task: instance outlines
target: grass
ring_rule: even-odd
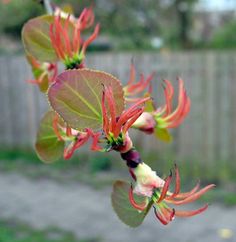
[[[36,230],[30,227],[29,226],[18,222],[6,221],[1,220],[0,223],[0,242],[98,242],[101,240],[95,239],[82,239],[80,240],[76,238],[73,234],[73,233],[61,230],[57,228],[51,228],[43,230]]]
[[[46,164],[39,160],[39,159],[33,150],[29,149],[5,149],[0,151],[0,170],[4,172],[16,172],[24,175],[33,179],[44,178],[57,180],[58,182],[62,182],[79,181],[96,187],[97,188],[102,187],[105,185],[111,184],[114,179],[114,172],[108,172],[117,165],[112,165],[114,158],[106,154],[98,153],[81,153],[77,156],[73,156],[73,158],[69,160],[60,160],[52,164]]]
[[[128,177],[126,166],[122,162],[118,154],[112,153],[105,154],[95,153],[79,153],[79,156],[75,156],[71,159],[66,161],[62,160],[49,165],[42,163],[38,158],[33,150],[29,149],[20,150],[18,149],[6,149],[4,150],[0,150],[0,170],[6,172],[16,172],[27,176],[33,179],[44,178],[53,179],[59,182],[67,183],[73,181],[83,182],[96,188],[101,188],[108,185],[110,186],[115,179],[127,179]],[[235,172],[232,168],[225,166],[219,162],[215,166],[208,169],[201,164],[194,162],[187,161],[183,164],[178,164],[181,176],[181,184],[187,185],[182,188],[182,191],[188,191],[194,186],[198,179],[200,179],[202,186],[210,183],[214,183],[218,186],[203,196],[202,200],[203,202],[214,203],[216,200],[228,206],[236,205],[236,197]],[[144,155],[144,160],[148,160],[152,168],[164,174],[163,177],[168,174],[170,168],[173,168],[173,157],[157,157],[156,154],[149,153],[149,154]],[[157,158],[160,162],[157,165]]]
[[[225,188],[220,187],[216,187],[216,188],[209,191],[202,197],[201,197],[199,201],[202,202],[210,204],[212,204],[216,202],[223,204],[228,207],[236,205],[236,193]]]

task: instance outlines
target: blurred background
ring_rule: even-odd
[[[92,1],[70,0],[53,0],[55,4],[72,6],[77,17],[85,5],[94,5],[96,20],[101,23],[101,35],[90,48],[86,61],[88,67],[106,71],[118,77],[124,84],[128,80],[130,63],[132,58],[136,66],[138,75],[143,72],[146,76],[152,72],[156,73],[154,80],[154,97],[160,106],[164,102],[161,84],[162,79],[169,79],[177,89],[176,77],[180,76],[184,79],[188,93],[192,102],[191,112],[183,124],[172,132],[174,139],[171,144],[161,143],[151,136],[147,137],[136,131],[131,133],[136,147],[140,151],[145,162],[152,166],[160,175],[167,174],[175,162],[179,165],[184,190],[189,190],[200,178],[203,185],[210,183],[217,183],[217,188],[205,195],[199,203],[189,209],[200,205],[205,202],[211,203],[209,210],[203,214],[189,219],[176,219],[169,227],[164,227],[150,215],[139,229],[131,229],[122,224],[113,212],[110,201],[111,183],[116,179],[130,179],[125,165],[117,154],[111,153],[107,155],[88,152],[89,148],[84,148],[72,159],[68,161],[62,160],[50,165],[43,164],[37,157],[33,148],[39,121],[48,108],[45,98],[34,85],[30,85],[25,81],[32,78],[31,71],[25,59],[20,39],[21,29],[24,23],[29,19],[45,13],[44,8],[35,0],[0,0],[0,164],[0,242],[122,242],[136,241],[149,242],[168,242],[174,239],[183,242],[236,241],[236,116],[236,0],[96,0]]]

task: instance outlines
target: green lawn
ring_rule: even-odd
[[[45,230],[36,230],[24,224],[18,222],[4,221],[0,221],[0,242],[98,242],[101,240],[95,239],[86,239],[82,240],[76,239],[74,235],[73,234],[69,232],[63,231],[57,228],[52,228]]]
[[[0,171],[5,172],[17,172],[33,179],[44,178],[53,179],[63,183],[73,181],[83,182],[97,188],[101,188],[107,185],[111,186],[111,185],[115,179],[130,179],[125,165],[117,153],[112,152],[107,154],[90,152],[91,153],[80,153],[69,160],[61,160],[49,165],[45,164],[39,160],[33,150],[6,149],[4,150],[0,150]],[[214,183],[218,186],[203,196],[202,200],[208,203],[212,203],[218,201],[228,206],[232,205],[236,205],[236,192],[235,175],[233,180],[230,178],[228,168],[226,169],[217,167],[211,168],[211,172],[201,172],[205,169],[201,165],[196,163],[194,166],[187,162],[184,164],[178,164],[180,171],[182,184],[186,185],[181,189],[183,192],[191,189],[199,178],[201,179],[202,186],[210,183]],[[172,159],[166,159],[170,162],[160,163],[157,167],[157,162],[153,162],[153,158],[154,154],[149,153],[144,159],[150,161],[154,170],[166,171],[168,173],[169,169],[173,166]],[[155,155],[155,161],[157,158]]]

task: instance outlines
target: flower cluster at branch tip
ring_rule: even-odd
[[[153,78],[154,74],[154,72],[145,79],[143,74],[140,75],[140,80],[136,82],[135,83],[136,71],[133,63],[131,63],[130,70],[130,75],[129,80],[126,86],[123,88],[126,101],[130,102],[134,102],[139,100],[141,98],[136,96],[142,93],[148,88],[148,93],[151,93],[152,85],[151,87],[151,82]]]
[[[91,149],[93,151],[100,151],[103,149],[98,145],[100,133],[96,133],[91,130],[92,129],[87,129],[84,131],[80,131],[73,129],[68,126],[65,127],[60,124],[58,115],[56,113],[53,120],[52,126],[57,137],[59,141],[65,141],[69,144],[64,148],[64,159],[70,159],[76,150],[80,148],[85,144],[88,142],[89,138],[93,139],[92,140]]]
[[[168,134],[168,130],[167,129],[171,128],[175,128],[179,126],[183,121],[189,112],[191,104],[190,99],[187,95],[184,85],[183,79],[178,79],[179,83],[179,89],[178,104],[174,112],[172,105],[174,93],[174,89],[172,85],[168,80],[164,80],[163,87],[164,87],[165,103],[162,107],[156,108],[153,101],[151,100],[147,109],[133,125],[133,127],[145,132],[145,133],[150,134],[155,133],[158,138],[165,139]]]
[[[173,111],[173,109],[172,105],[174,93],[174,89],[172,85],[168,80],[164,80],[164,91],[166,102],[166,104],[162,107],[154,111],[154,116],[159,128],[175,128],[180,125],[190,110],[190,99],[187,95],[184,85],[184,83],[182,79],[178,78],[179,84],[179,89],[178,104],[177,108]]]
[[[128,135],[128,130],[144,111],[144,107],[139,107],[144,103],[150,98],[145,98],[141,99],[134,104],[126,110],[118,117],[116,113],[116,106],[115,101],[111,87],[104,87],[102,98],[103,130],[105,134],[106,138],[108,142],[108,150],[113,149],[117,150],[123,153],[126,152],[132,148],[132,142]],[[107,104],[109,109],[107,109],[106,104]]]
[[[41,91],[46,92],[50,83],[53,83],[58,73],[58,71],[57,64],[45,62],[43,63],[41,63],[34,58],[33,56],[27,55],[27,58],[28,62],[31,66],[33,74],[35,79],[27,80],[30,83],[38,85]]]
[[[27,59],[31,67],[35,79],[27,81],[38,85],[41,91],[46,93],[51,108],[45,115],[40,124],[35,147],[40,158],[46,162],[53,162],[62,156],[66,159],[70,159],[74,152],[90,141],[90,150],[104,152],[115,151],[120,153],[120,157],[125,161],[134,183],[129,187],[129,183],[122,182],[115,197],[125,202],[127,210],[121,211],[124,207],[114,202],[114,208],[120,218],[130,226],[137,226],[136,222],[127,223],[128,213],[135,214],[135,219],[142,221],[152,207],[159,222],[165,225],[172,221],[175,217],[189,217],[201,213],[207,209],[208,204],[196,210],[187,211],[174,208],[170,205],[178,206],[194,202],[216,185],[209,185],[201,189],[199,183],[189,192],[180,193],[180,174],[177,166],[175,164],[175,184],[173,193],[170,188],[172,180],[172,170],[167,178],[163,179],[144,162],[134,145],[129,133],[130,128],[138,129],[146,134],[153,134],[158,138],[164,141],[171,141],[172,137],[169,133],[169,129],[178,127],[189,113],[191,104],[182,79],[178,78],[178,102],[177,107],[173,109],[174,95],[174,88],[170,81],[164,79],[163,84],[165,104],[157,108],[154,101],[152,90],[153,73],[146,78],[141,74],[140,79],[136,82],[136,71],[132,61],[130,68],[130,75],[127,85],[122,86],[120,81],[108,73],[85,68],[85,56],[88,45],[92,43],[99,34],[99,23],[95,26],[92,35],[84,40],[82,36],[83,31],[94,25],[94,13],[92,7],[84,9],[78,18],[53,5],[54,12],[50,16],[48,15],[28,21],[23,29],[22,34]],[[58,75],[57,61],[64,63],[66,70]],[[125,101],[128,107],[124,108]],[[127,206],[128,200],[131,206]],[[47,25],[50,20],[50,27]]]
[[[129,197],[131,205],[136,209],[142,211],[148,208],[148,207],[153,206],[155,215],[159,219],[162,224],[166,225],[173,220],[174,217],[188,217],[196,215],[203,212],[208,208],[208,204],[196,210],[187,211],[183,210],[176,210],[168,205],[172,204],[177,206],[187,204],[193,202],[198,199],[209,190],[216,186],[213,184],[209,185],[199,190],[200,184],[198,183],[190,192],[184,193],[180,193],[180,179],[179,170],[175,164],[175,188],[173,193],[169,191],[169,189],[172,179],[172,170],[169,176],[164,180],[157,176],[155,172],[146,164],[142,163],[138,167],[133,169],[133,173],[136,181],[136,184],[134,190],[132,184],[129,193]],[[136,202],[133,195],[134,193],[138,195],[146,197],[146,201],[140,204]]]
[[[84,65],[83,60],[84,60],[87,47],[95,40],[99,32],[99,24],[96,25],[92,34],[87,40],[83,40],[81,36],[82,31],[92,26],[94,22],[94,15],[91,7],[88,9],[84,9],[80,16],[76,21],[71,19],[69,14],[66,19],[63,19],[60,14],[54,18],[54,22],[50,26],[50,36],[51,42],[56,53],[59,59],[63,61],[67,69],[82,68]]]

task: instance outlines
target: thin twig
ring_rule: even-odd
[[[51,4],[51,0],[45,0],[43,1],[46,12],[51,15],[53,14],[53,9]]]

